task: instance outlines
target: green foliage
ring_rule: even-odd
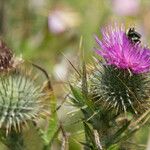
[[[83,70],[81,73],[81,81],[75,84],[71,84],[70,87],[72,93],[70,97],[72,102],[75,107],[79,108],[83,115],[83,121],[85,136],[85,141],[81,142],[84,146],[85,150],[91,149],[92,150],[110,149],[119,150],[121,143],[126,141],[131,138],[133,134],[137,131],[148,121],[149,111],[144,108],[148,107],[146,102],[144,107],[141,103],[147,100],[148,96],[147,97],[149,88],[148,84],[149,80],[146,75],[140,76],[132,75],[127,71],[120,71],[119,69],[102,66],[100,71],[99,67],[87,73],[87,71],[83,64],[82,68]],[[135,114],[131,106],[134,104],[128,103],[130,99],[132,103],[136,103],[136,111],[139,107],[141,111],[142,110],[139,114]],[[120,105],[118,112],[115,108],[115,100],[118,102],[117,106]],[[123,106],[120,100],[120,96],[126,102]],[[124,105],[128,108],[125,112],[123,108]],[[135,98],[135,94],[139,98],[138,101]],[[126,112],[130,108],[133,111]],[[133,89],[134,95],[130,93]],[[129,148],[131,146],[125,146]]]
[[[50,98],[50,107],[52,114],[51,112],[51,116],[50,116],[47,130],[45,131],[40,130],[42,134],[42,138],[44,143],[44,147],[43,150],[49,150],[52,145],[52,143],[54,140],[58,135],[59,131],[58,120],[57,115],[55,109],[56,111],[56,98],[54,94],[52,92],[52,96]]]
[[[110,150],[119,150],[119,146],[116,144],[115,144],[111,146],[107,149]]]
[[[93,33],[98,33],[101,27],[112,22],[112,20],[125,22],[125,26],[130,27],[136,26],[138,32],[142,30],[146,35],[142,35],[142,39],[146,36],[148,41],[150,36],[149,20],[150,16],[149,1],[145,0],[137,1],[136,6],[140,5],[137,10],[138,13],[125,15],[122,16],[121,12],[118,14],[115,10],[115,5],[113,0],[94,0],[90,2],[86,0],[63,0],[59,1],[53,0],[28,0],[24,1],[12,0],[0,0],[0,32],[1,36],[13,51],[19,55],[23,54],[23,58],[36,62],[46,68],[48,72],[52,74],[53,83],[57,86],[59,81],[54,82],[57,77],[53,73],[55,66],[60,64],[60,60],[64,59],[63,53],[71,56],[71,61],[75,59],[78,55],[77,49],[79,41],[79,37],[82,35],[84,39],[85,58],[86,57],[88,61],[89,56],[93,53],[92,49],[94,44]],[[122,129],[120,128],[126,124],[118,125],[118,120],[122,118],[124,123],[134,117],[127,113],[127,117],[116,115],[117,109],[116,111],[115,103],[103,102],[107,100],[99,96],[93,98],[93,94],[90,90],[92,82],[89,83],[89,75],[85,76],[86,68],[82,73],[82,86],[77,86],[78,82],[70,85],[73,93],[71,97],[74,106],[80,109],[85,116],[78,120],[83,120],[89,127],[94,137],[93,128],[98,130],[103,128],[105,126],[106,131],[111,134],[110,125],[116,126],[115,130],[117,134],[117,129]],[[58,119],[56,109],[57,94],[55,98],[51,97],[48,98],[50,105],[47,109],[54,110],[49,117],[49,124],[45,121],[43,126],[47,127],[46,131],[42,128],[40,131],[44,140],[44,145],[49,145],[58,134],[57,133],[59,129],[58,124]],[[70,27],[65,31],[67,32],[56,35],[51,32],[48,27],[48,16],[52,14],[55,10],[62,11],[59,18],[63,26],[72,23],[72,20],[80,20],[78,26],[74,28]],[[138,110],[141,114],[135,114],[134,119],[140,118],[143,113],[142,108],[147,106],[145,100],[148,99],[144,96],[142,101],[143,91],[145,84],[144,87],[139,88],[140,90],[136,92],[139,94],[140,102],[143,106],[139,109],[136,105],[133,108],[126,105],[122,105],[117,97],[116,99],[121,108],[118,111],[124,112],[124,106],[128,107],[127,111],[134,113]],[[69,130],[69,141],[73,141],[74,145],[70,149],[78,150],[77,145],[78,145],[74,140],[72,134],[73,134],[72,130]],[[30,139],[33,137],[38,144],[32,147],[37,147],[38,150],[42,150],[37,146],[41,142],[38,137],[31,134]],[[108,150],[119,150],[119,146],[118,143],[109,147]],[[138,134],[139,142],[146,143],[147,138],[140,137]],[[59,101],[64,93],[60,92],[56,87],[56,93],[58,93]],[[74,120],[73,120],[68,117],[63,123],[64,125],[69,121],[71,125]],[[3,61],[7,65],[3,68],[11,68],[13,61],[10,62],[10,67],[6,62],[10,59]],[[35,144],[32,141],[28,143],[29,150],[35,149],[30,146]],[[3,135],[7,134],[5,131],[0,134],[0,138],[3,143]],[[129,92],[132,102],[137,102],[131,93]],[[96,75],[94,81],[95,83],[97,80],[97,86],[101,86],[98,81]],[[74,18],[70,12],[74,14],[78,14],[79,18]],[[62,115],[64,111],[62,107],[58,113]],[[124,138],[125,139],[131,136],[128,133]],[[70,108],[65,108],[65,112],[70,111]],[[68,9],[70,13],[66,13],[64,8]],[[107,94],[103,97],[109,96],[104,89],[100,93],[103,91]],[[140,123],[146,121],[142,119],[136,126]],[[138,78],[135,84],[140,83]],[[37,84],[39,81],[30,81]],[[130,10],[126,9],[126,11],[130,13]],[[127,104],[130,99],[126,99]],[[71,68],[64,66],[69,70]],[[40,80],[42,81],[42,76],[40,76]],[[43,82],[37,85],[41,86]],[[0,106],[0,111],[4,111],[1,108]],[[4,149],[1,146],[0,144],[0,149]],[[119,78],[123,78],[120,74]],[[116,84],[116,82],[112,82],[112,84]],[[115,112],[111,110],[115,108]],[[144,118],[148,118],[147,114]],[[24,127],[24,123],[20,125]],[[142,136],[146,137],[146,133]],[[100,138],[100,142],[104,138]],[[66,14],[62,16],[61,18],[61,14]],[[33,129],[34,125],[29,131]],[[113,78],[117,81],[116,77]],[[142,79],[143,82],[147,81]],[[68,17],[71,16],[71,20]],[[119,85],[122,85],[121,81]],[[37,121],[37,118],[33,119]],[[17,137],[20,137],[19,133]],[[72,127],[70,124],[69,128]],[[15,94],[15,89],[13,91]],[[62,116],[63,120],[64,116]]]
[[[25,147],[22,133],[16,133],[16,131],[11,131],[11,132],[5,139],[5,141],[3,141],[7,146],[9,149],[14,150],[25,150]]]

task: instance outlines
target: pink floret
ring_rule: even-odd
[[[133,73],[137,74],[144,73],[150,71],[150,49],[141,46],[141,44],[133,44],[126,34],[125,30],[123,26],[120,27],[116,25],[113,29],[112,25],[102,30],[102,40],[99,40],[99,39],[96,35],[95,39],[98,44],[100,47],[100,49],[96,49],[97,54],[103,57],[106,61],[108,65],[112,65],[117,67],[121,69],[128,69],[132,71]]]

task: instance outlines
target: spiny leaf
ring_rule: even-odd
[[[70,86],[71,90],[75,99],[77,100],[80,105],[84,105],[85,104],[85,100],[82,95],[81,91],[77,88],[71,85]]]
[[[84,58],[85,60],[84,55],[84,50],[82,50],[82,93],[86,100],[87,97],[88,99],[88,88],[87,79],[87,75],[85,62]]]
[[[55,109],[56,109],[56,105],[57,101],[56,103],[56,98],[54,94],[55,93],[52,93],[50,99],[50,103],[51,115],[50,117],[48,129],[44,132],[42,132],[42,139],[43,137],[45,147],[50,148],[52,143],[54,139],[57,135],[60,129],[59,130],[57,115]]]
[[[86,139],[87,141],[86,142],[88,143],[92,143],[93,147],[97,148],[95,147],[97,147],[95,141],[93,131],[86,122],[83,122],[84,126]]]

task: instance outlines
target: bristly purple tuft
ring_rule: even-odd
[[[96,36],[95,39],[101,49],[96,49],[97,54],[103,57],[106,61],[108,65],[112,65],[117,67],[117,68],[130,70],[132,73],[136,74],[145,73],[150,71],[150,49],[147,48],[140,45],[142,44],[139,43],[133,44],[129,38],[128,37],[125,31],[125,27],[123,25],[119,27],[116,23],[113,28],[113,26],[108,26],[107,28],[103,29],[102,30],[102,40],[98,40],[100,39]]]

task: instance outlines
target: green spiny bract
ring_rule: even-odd
[[[91,89],[92,98],[96,103],[104,105],[108,108],[113,108],[115,109],[117,113],[126,112],[138,113],[142,112],[146,109],[148,108],[148,101],[150,94],[150,80],[148,76],[148,74],[133,74],[128,70],[119,69],[115,67],[111,66],[99,64],[95,69],[90,79],[91,81]]]
[[[45,94],[42,90],[41,86],[36,84],[36,80],[33,80],[27,73],[17,72],[13,72],[13,73],[1,75],[0,80],[0,128],[5,129],[7,134],[9,131],[13,130],[20,131],[23,125],[27,125],[27,121],[31,120],[33,121],[36,119],[38,119],[40,114],[45,113],[43,99],[45,99]]]
[[[70,86],[71,92],[70,97],[71,103],[81,111],[83,115],[77,122],[82,120],[83,121],[85,136],[85,141],[81,142],[87,149],[101,149],[100,146],[104,149],[110,149],[117,144],[119,150],[121,142],[126,143],[127,139],[131,138],[134,133],[139,130],[142,126],[146,124],[149,117],[149,111],[144,111],[148,106],[147,101],[149,97],[149,79],[146,74],[140,75],[134,75],[129,71],[125,70],[121,70],[107,65],[102,65],[99,61],[95,67],[90,65],[88,71],[84,64],[81,73],[81,78],[75,78],[76,80],[72,82]],[[119,96],[123,96],[124,104],[120,101]],[[128,97],[126,95],[126,88],[128,92]],[[131,102],[131,103],[127,102],[129,97]],[[117,100],[117,106],[115,103],[113,100]],[[127,111],[132,113],[121,113]],[[141,114],[135,114],[136,112],[139,113],[139,110]],[[130,145],[126,146],[129,150]],[[112,91],[115,94],[111,95]],[[118,97],[113,96],[116,94]],[[137,100],[134,95],[138,98]],[[107,96],[109,98],[107,101]],[[126,108],[124,111],[124,107]]]

